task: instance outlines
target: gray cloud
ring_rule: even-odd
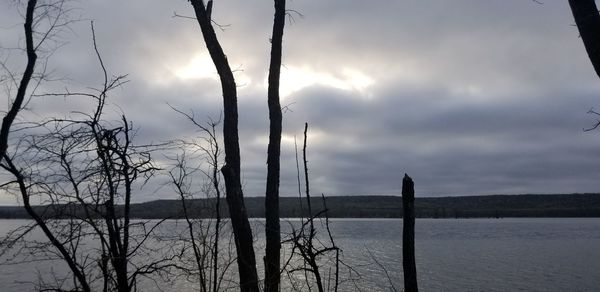
[[[282,101],[291,110],[284,114],[284,137],[282,152],[282,194],[293,195],[297,192],[293,137],[300,143],[304,121],[309,122],[309,166],[314,192],[332,194],[398,194],[403,173],[407,172],[415,178],[419,195],[580,192],[598,192],[600,134],[581,130],[595,121],[584,112],[598,104],[600,84],[585,54],[567,4],[559,1],[539,5],[532,1],[289,1],[289,7],[303,15],[291,13],[284,39],[284,84],[289,87]],[[79,3],[82,19],[94,19],[100,47],[107,65],[113,74],[128,74],[131,81],[113,93],[114,112],[124,112],[140,127],[139,138],[143,141],[161,141],[198,135],[192,125],[168,107],[167,103],[186,111],[194,111],[197,117],[218,116],[221,111],[220,87],[195,22],[172,14],[193,15],[187,1],[102,1]],[[249,195],[263,195],[268,129],[265,82],[268,66],[270,33],[273,10],[269,1],[232,1],[215,1],[214,20],[227,26],[218,33],[232,66],[238,70],[240,126],[244,185]],[[99,84],[100,73],[91,46],[89,23],[83,21],[72,25],[73,32],[63,37],[69,42],[52,57],[50,64],[57,73],[69,77],[68,86],[82,87]],[[68,100],[44,99],[31,104],[37,116],[60,114]],[[2,42],[15,40],[18,30],[9,27],[0,32]],[[60,83],[42,88],[49,90],[63,87]],[[147,198],[167,195],[162,190]],[[0,15],[11,13],[6,8]]]

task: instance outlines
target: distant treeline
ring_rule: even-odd
[[[417,198],[415,204],[417,218],[487,218],[514,217],[600,217],[600,194],[514,195],[465,196]],[[333,196],[326,198],[326,204],[329,210],[328,215],[333,218],[402,218],[402,201],[400,196]],[[182,203],[178,200],[159,200],[136,204],[133,203],[131,212],[134,218],[154,219],[171,218],[176,219],[182,217]],[[280,197],[280,212],[282,218],[290,218],[306,216],[307,206],[305,199],[301,201],[297,198],[289,197]],[[207,218],[214,217],[214,211],[215,199],[196,199],[186,201],[189,217],[200,218]],[[64,205],[56,206],[36,206],[35,208],[49,218],[64,218],[72,216],[83,216],[82,207],[75,204],[68,206]],[[259,218],[264,216],[264,197],[247,197],[245,201],[249,217]],[[7,206],[0,208],[0,218],[29,218],[25,211],[22,207]],[[315,197],[311,201],[314,214],[325,209],[321,198]],[[224,216],[228,216],[227,206],[223,201],[221,205]]]

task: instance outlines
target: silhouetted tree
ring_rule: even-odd
[[[569,0],[569,4],[581,37],[583,41],[587,54],[592,64],[597,75],[600,77],[600,14],[598,11],[595,0]],[[600,119],[591,127],[584,130],[588,131],[597,129],[600,125]],[[591,110],[588,113],[598,116],[600,116],[599,112]]]
[[[220,290],[223,279],[231,263],[229,254],[223,255],[220,251],[219,246],[223,222],[221,212],[221,188],[219,171],[221,155],[216,128],[221,122],[212,120],[205,124],[200,124],[195,118],[193,114],[188,114],[174,108],[174,110],[182,114],[196,126],[201,131],[201,137],[198,139],[181,141],[182,154],[173,159],[177,163],[169,172],[169,176],[177,194],[179,194],[182,205],[183,218],[187,224],[188,238],[183,241],[189,241],[193,254],[201,292],[211,291],[216,292]],[[195,192],[192,187],[194,183],[196,173],[201,173],[204,182],[200,192],[210,199],[205,201],[212,220],[194,219],[191,208],[198,209],[198,203],[195,207],[190,202],[194,197]],[[196,153],[200,154],[202,160],[201,164],[208,163],[208,170],[201,166],[189,166],[194,159],[189,157],[186,153],[186,149],[191,149]],[[187,249],[181,253],[187,253]]]
[[[6,72],[10,77],[8,82],[13,82],[17,87],[17,91],[12,101],[9,109],[2,120],[2,124],[0,128],[0,162],[5,161],[1,166],[15,177],[13,183],[18,186],[18,190],[23,194],[27,194],[28,188],[25,177],[13,162],[7,153],[9,136],[13,124],[18,114],[22,109],[26,100],[26,95],[35,72],[36,63],[38,59],[38,51],[45,41],[51,38],[58,28],[65,25],[69,22],[64,9],[64,0],[52,1],[43,1],[39,5],[37,0],[28,0],[26,6],[24,27],[25,47],[25,51],[27,58],[26,66],[19,80],[13,72]],[[51,242],[65,259],[82,290],[89,291],[90,289],[85,277],[75,263],[67,257],[68,252],[52,234],[40,216],[33,211],[29,200],[29,196],[25,195],[22,197],[24,206],[28,214],[35,220]],[[43,20],[47,20],[51,24],[43,31],[37,31],[38,27]],[[41,35],[36,41],[34,38],[36,34]],[[6,64],[2,64],[2,68],[8,70]],[[40,75],[39,80],[43,78],[43,71]]]
[[[253,236],[244,202],[243,193],[241,184],[239,139],[238,130],[238,119],[237,90],[233,73],[217,37],[211,20],[212,0],[205,5],[203,0],[191,0],[190,2],[194,10],[196,18],[202,32],[203,38],[216,69],[220,79],[224,105],[223,132],[225,159],[225,164],[221,169],[225,181],[226,199],[229,209],[232,226],[235,238],[240,285],[241,291],[259,291],[255,255],[253,245]]]
[[[66,262],[73,276],[73,290],[78,291],[97,290],[127,292],[135,290],[139,278],[151,274],[164,272],[177,266],[172,260],[177,256],[164,249],[158,252],[146,244],[162,220],[156,223],[131,222],[131,202],[135,186],[144,185],[157,169],[151,157],[154,145],[136,145],[131,123],[123,115],[119,121],[105,121],[103,114],[109,91],[123,84],[125,76],[118,76],[110,79],[97,48],[92,26],[94,46],[104,77],[102,88],[89,93],[77,93],[71,92],[45,95],[85,98],[91,98],[96,104],[91,114],[79,113],[70,118],[54,118],[30,127],[31,132],[25,132],[14,155],[5,154],[1,167],[13,175],[14,181],[3,185],[6,191],[19,194],[25,209],[49,241],[61,260]],[[33,208],[31,198],[39,199],[46,206],[42,208]],[[51,291],[63,291],[62,287],[50,287]],[[43,253],[50,251],[38,250]]]
[[[600,76],[600,15],[596,5],[595,0],[569,0],[569,4],[573,15],[582,40],[589,58],[598,76]]]
[[[405,292],[417,292],[418,290],[416,270],[415,255],[414,228],[415,228],[414,191],[414,182],[406,173],[403,179],[402,190],[403,212],[403,243],[402,247],[403,251],[403,262],[404,282]]]
[[[282,114],[279,94],[280,72],[282,57],[282,42],[284,30],[286,9],[286,0],[274,0],[275,11],[272,36],[271,41],[271,55],[268,82],[268,103],[270,123],[270,127],[267,162],[267,171],[265,205],[265,211],[266,225],[265,229],[266,241],[266,248],[264,261],[265,267],[265,284],[264,288],[266,292],[275,292],[279,291],[280,278],[280,253],[281,243],[279,209],[280,158],[280,153],[282,126]]]
[[[292,279],[292,274],[298,272],[304,273],[304,286],[310,291],[314,284],[319,292],[330,291],[338,291],[340,274],[340,249],[335,243],[330,229],[329,222],[328,211],[324,195],[322,195],[323,205],[323,209],[315,214],[312,213],[310,189],[309,185],[307,157],[306,155],[308,123],[305,123],[304,133],[303,154],[303,167],[305,178],[305,193],[308,207],[307,214],[302,214],[301,221],[301,226],[296,230],[292,225],[292,233],[290,238],[283,242],[291,243],[291,252],[286,264],[287,272],[290,277],[292,287],[297,290],[296,285]],[[317,238],[317,231],[314,225],[314,221],[319,219],[321,216],[325,216],[325,225],[330,245],[325,244],[325,240]],[[331,261],[334,265],[332,274],[330,266],[328,277],[324,277],[322,269],[323,258],[327,256],[329,252],[335,252],[335,257]],[[300,183],[300,171],[298,165],[298,180]],[[291,264],[297,256],[296,265]]]

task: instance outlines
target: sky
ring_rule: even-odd
[[[526,0],[481,1],[477,0],[384,0],[366,1],[344,0],[288,0],[289,16],[284,33],[281,102],[284,107],[281,192],[284,197],[298,194],[294,141],[301,145],[304,123],[309,122],[308,157],[312,194],[334,195],[399,195],[404,172],[414,178],[417,196],[441,196],[540,193],[579,193],[600,191],[600,131],[583,132],[596,121],[587,111],[600,105],[600,81],[589,62],[566,1],[546,1],[542,4]],[[218,118],[222,110],[220,85],[199,29],[187,0],[82,1],[68,2],[74,22],[57,37],[61,46],[49,57],[47,66],[57,81],[42,84],[37,92],[49,92],[62,88],[99,87],[102,79],[93,50],[89,21],[93,19],[100,52],[111,75],[128,74],[128,82],[110,95],[111,112],[124,113],[138,127],[137,139],[142,143],[199,137],[196,128],[168,105],[202,118]],[[273,12],[272,1],[214,0],[213,20],[223,28],[216,30],[235,74],[238,88],[243,187],[247,196],[264,196],[268,134],[267,81]],[[16,1],[4,1],[0,6],[0,57],[15,71],[26,61],[22,54],[5,49],[22,46],[22,21]],[[61,97],[34,97],[20,119],[67,115],[74,107],[91,108],[82,101]],[[175,197],[168,187],[138,195],[138,201]],[[7,108],[9,97],[3,93],[0,98],[3,112]],[[157,161],[167,168],[168,162],[158,154]],[[0,196],[0,204],[14,199]]]

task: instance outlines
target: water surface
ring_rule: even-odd
[[[600,291],[600,218],[559,218],[514,219],[416,219],[416,256],[419,286],[424,291]],[[331,229],[336,243],[343,251],[343,260],[355,273],[349,276],[347,267],[342,268],[343,278],[353,277],[354,282],[344,281],[344,291],[392,291],[392,284],[398,291],[402,291],[402,221],[397,219],[331,219]],[[48,274],[49,270],[61,271],[61,263],[44,264],[37,262],[1,266],[0,285],[3,291],[33,291],[38,275]],[[253,225],[256,231],[257,262],[261,263],[264,241],[263,234],[264,220],[254,220]],[[26,220],[0,220],[0,234],[4,234],[15,227],[30,222]],[[183,280],[175,286],[178,291],[194,291],[195,284]],[[174,230],[185,225],[174,220],[165,222],[164,230]],[[299,221],[292,219],[282,223],[283,232],[289,232],[291,224],[297,226]],[[317,223],[319,235],[324,236],[324,227]],[[156,290],[155,286],[148,284],[144,291]]]

